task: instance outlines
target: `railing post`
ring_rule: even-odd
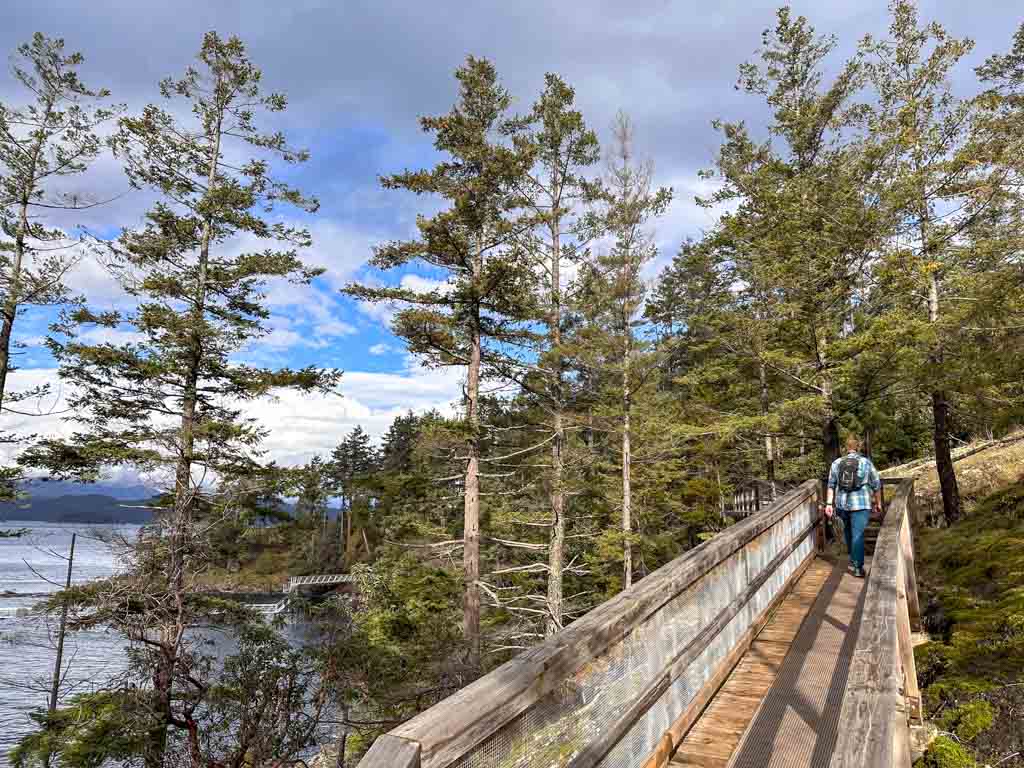
[[[907,595],[908,609],[910,625],[914,631],[921,631],[921,611],[916,576],[915,555],[914,551],[912,517],[915,512],[913,491],[911,490],[908,500],[908,510],[905,524],[901,529],[900,541],[902,556],[905,568],[905,587]]]
[[[919,722],[922,721],[921,695],[918,684],[911,631],[911,622],[909,608],[909,590],[910,576],[904,543],[909,535],[909,515],[905,515],[900,528],[900,544],[896,582],[897,592],[897,628],[904,682],[904,696],[909,704],[911,716]]]
[[[822,484],[818,482],[815,486],[815,490],[813,498],[814,509],[817,517],[817,524],[815,533],[816,539],[816,548],[819,553],[824,552],[826,543],[825,539],[826,535],[826,520],[823,509],[822,500],[828,496],[823,496]]]
[[[420,758],[421,748],[419,743],[386,733],[378,737],[359,763],[360,768],[420,768],[421,764]]]

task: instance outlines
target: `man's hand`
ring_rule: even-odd
[[[833,504],[825,504],[825,516],[830,519],[833,517],[834,513]]]

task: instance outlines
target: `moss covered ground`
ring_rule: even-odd
[[[917,537],[917,567],[926,627],[931,641],[916,648],[916,661],[927,717],[937,724],[942,734],[919,764],[931,768],[954,768],[997,764],[1004,768],[1024,768],[1024,479],[972,503],[964,519],[949,528],[921,530]]]

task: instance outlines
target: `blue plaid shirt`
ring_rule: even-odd
[[[882,485],[880,476],[870,459],[852,451],[846,457],[842,457],[834,461],[831,466],[828,482],[828,487],[834,491],[833,499],[835,508],[841,511],[870,510],[872,506],[872,493],[880,491]],[[850,457],[855,457],[859,458],[858,475],[859,487],[852,491],[847,492],[837,488],[840,463],[845,459]]]

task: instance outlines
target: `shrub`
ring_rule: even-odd
[[[954,740],[944,736],[939,736],[931,744],[922,759],[915,764],[919,768],[976,768],[977,764],[965,748]]]
[[[990,703],[982,698],[964,704],[946,713],[940,722],[940,727],[946,730],[951,731],[962,741],[971,742],[979,735],[993,726],[995,713]]]

